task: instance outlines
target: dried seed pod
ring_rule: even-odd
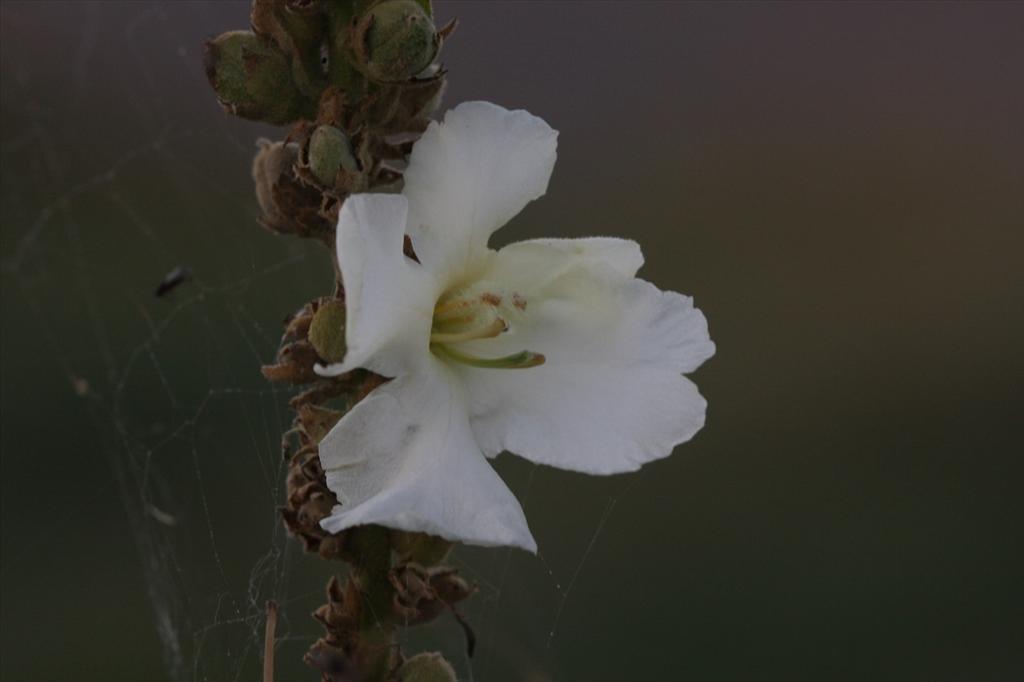
[[[343,414],[339,411],[313,405],[302,405],[297,410],[297,418],[305,440],[314,443],[319,443],[340,419]]]
[[[431,571],[430,584],[435,591],[439,599],[448,605],[453,605],[469,597],[475,592],[476,588],[459,576],[456,569],[440,567]]]
[[[444,611],[474,593],[475,589],[459,576],[456,569],[449,567],[436,567],[428,569],[414,563],[407,563],[390,570],[388,578],[395,590],[392,607],[395,617],[404,625],[415,625],[431,621]]]
[[[253,161],[252,174],[255,182],[257,199],[263,212],[260,222],[268,229],[276,233],[318,238],[328,243],[333,243],[334,233],[334,224],[319,213],[323,198],[320,190],[300,180],[294,169],[299,159],[300,146],[294,143],[272,142],[261,138],[257,143],[259,150]]]
[[[325,682],[357,682],[359,678],[350,661],[341,648],[329,637],[325,637],[313,645],[304,657],[304,662],[322,675],[321,679]]]
[[[289,316],[284,320],[285,330],[281,341],[295,340],[308,337],[308,329],[311,324],[313,316],[319,304],[319,300],[315,300],[304,304],[304,306],[293,314]]]
[[[253,163],[252,172],[258,202],[264,214],[270,216],[275,216],[280,212],[274,198],[274,188],[280,181],[283,176],[288,175],[298,158],[299,148],[297,144],[288,144],[281,142],[272,142],[263,137],[257,140],[258,151]]]
[[[324,473],[319,464],[316,445],[309,445],[291,458],[286,482],[286,506],[279,509],[284,523],[289,532],[301,540],[306,551],[318,554],[326,559],[350,559],[345,532],[333,535],[320,528],[320,521],[329,515],[337,502],[335,495],[327,488]]]
[[[358,629],[360,603],[357,592],[346,595],[347,590],[341,586],[337,576],[332,576],[327,587],[327,603],[318,608],[313,615],[316,620],[320,621],[329,632],[339,637],[342,633]]]
[[[287,382],[293,384],[302,384],[314,382],[320,378],[315,372],[313,367],[319,360],[319,356],[312,343],[307,340],[301,340],[286,344],[279,349],[275,364],[262,366],[261,371],[268,380],[278,382]]]
[[[327,488],[325,475],[318,458],[318,443],[341,417],[340,412],[310,404],[304,404],[297,407],[296,425],[292,433],[297,433],[302,447],[290,457],[286,479],[286,505],[279,509],[284,524],[290,533],[301,540],[306,551],[317,554],[326,559],[351,559],[347,541],[347,533],[331,534],[319,527],[322,519],[329,515],[337,502],[335,495]]]

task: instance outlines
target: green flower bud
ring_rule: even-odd
[[[380,82],[399,82],[408,80],[425,70],[433,61],[438,51],[440,43],[435,26],[421,4],[413,0],[385,0],[374,6],[360,18],[355,28],[353,49],[359,67],[370,79]]]
[[[327,125],[320,125],[313,133],[309,141],[306,161],[310,170],[319,182],[326,187],[334,187],[339,170],[343,169],[350,173],[358,173],[358,166],[350,142],[344,133],[337,128]]]
[[[454,669],[439,653],[420,653],[407,660],[399,669],[398,678],[403,682],[458,682]]]
[[[309,339],[319,356],[329,363],[340,362],[346,354],[345,327],[346,310],[343,302],[336,300],[331,300],[321,305],[313,317],[308,334]]]
[[[204,45],[204,64],[208,78],[225,110],[244,118],[263,121],[277,125],[283,125],[305,116],[312,116],[311,104],[299,91],[293,81],[290,60],[276,48],[272,42],[247,31],[233,31],[222,34]]]

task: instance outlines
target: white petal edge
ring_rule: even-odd
[[[634,471],[644,464],[670,455],[674,447],[693,438],[705,423],[706,403],[694,384],[686,377],[651,368],[608,368],[603,372],[582,374],[573,368],[562,367],[550,368],[544,380],[524,381],[516,387],[505,385],[500,388],[501,398],[493,402],[490,409],[481,409],[472,419],[473,432],[480,445],[490,457],[508,451],[536,463],[596,475],[606,475]],[[480,395],[479,385],[474,394]]]
[[[557,133],[541,119],[521,110],[511,111],[487,102],[466,102],[448,111],[441,123],[433,122],[414,146],[404,176],[404,193],[410,204],[410,236],[420,261],[433,272],[457,277],[485,253],[489,236],[521,211],[524,206],[546,192],[556,157]]]
[[[533,304],[511,333],[497,339],[464,344],[466,352],[497,357],[523,348],[546,355],[545,364],[524,370],[491,371],[465,367],[456,368],[466,386],[473,411],[472,424],[478,442],[490,457],[506,450],[538,463],[594,474],[607,474],[635,470],[643,463],[669,455],[675,446],[692,438],[704,425],[706,404],[694,385],[680,373],[692,371],[715,352],[704,317],[688,297],[663,291],[642,280],[626,278],[608,266],[594,265],[571,270],[548,285],[545,299]]]
[[[339,504],[320,525],[331,534],[349,527],[374,523],[397,529],[430,533],[455,541],[486,546],[515,546],[536,553],[536,544],[530,532],[522,508],[483,455],[471,432],[464,395],[444,366],[438,363],[426,371],[403,376],[379,387],[347,413],[320,444],[320,457],[330,489],[338,496]]]
[[[491,254],[486,269],[480,274],[483,279],[494,281],[525,294],[529,291],[541,291],[550,283],[565,275],[572,269],[583,267],[606,266],[625,277],[632,278],[645,262],[640,247],[635,241],[610,237],[588,237],[571,239],[536,239],[512,243]]]
[[[322,376],[335,376],[359,367],[367,368],[391,378],[428,357],[427,347],[434,304],[438,294],[434,280],[415,262],[404,256],[403,245],[407,220],[407,202],[401,195],[360,194],[349,197],[344,203],[339,215],[336,245],[346,296],[346,355],[342,362],[315,369]]]

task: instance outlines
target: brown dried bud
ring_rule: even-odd
[[[457,570],[453,568],[437,568],[431,572],[430,583],[440,600],[449,605],[455,604],[469,597],[475,592],[476,588],[459,576]]]
[[[325,682],[358,682],[359,678],[344,651],[334,642],[330,641],[330,637],[325,637],[314,644],[304,657],[304,662],[322,675],[321,679]]]
[[[256,142],[259,150],[254,160],[252,171],[258,201],[263,212],[260,222],[268,229],[278,233],[317,238],[332,244],[334,223],[321,215],[322,195],[318,189],[304,182],[298,177],[295,168],[299,158],[300,147],[295,144],[271,141],[262,138]]]
[[[284,523],[289,532],[301,540],[306,551],[317,554],[326,559],[351,560],[351,553],[347,541],[348,534],[344,532],[336,535],[329,534],[320,527],[320,522],[330,514],[337,502],[335,495],[327,488],[325,475],[318,458],[318,443],[341,417],[340,412],[310,404],[303,404],[297,408],[296,425],[291,433],[297,434],[302,447],[291,457],[286,478],[286,506],[279,509]]]
[[[333,576],[328,584],[327,591],[328,602],[320,607],[313,613],[313,617],[321,623],[327,631],[342,639],[346,639],[348,633],[357,629],[359,625],[359,617],[360,601],[357,593],[353,593],[354,598],[346,598],[345,591],[341,586],[337,577]]]
[[[429,622],[435,618],[446,608],[450,607],[471,595],[476,590],[459,576],[456,569],[449,567],[436,567],[428,569],[414,563],[408,563],[392,569],[389,573],[389,580],[394,588],[393,609],[396,617],[407,626]]]
[[[293,314],[287,317],[284,321],[285,331],[281,340],[284,341],[307,338],[309,326],[311,325],[313,315],[319,303],[318,299],[305,304],[304,306]]]
[[[302,405],[297,410],[298,414],[297,418],[305,440],[310,443],[319,443],[342,417],[342,412],[314,405]]]
[[[357,390],[357,382],[363,373],[357,370],[350,374],[342,375],[333,379],[323,380],[309,389],[293,397],[289,403],[293,409],[297,409],[303,405],[312,404],[318,404],[346,394],[351,394],[353,390]]]
[[[313,367],[319,360],[319,356],[312,343],[307,340],[301,340],[284,345],[279,349],[275,365],[262,366],[261,371],[268,380],[276,382],[286,382],[294,384],[302,384],[316,381],[320,378],[315,372]]]
[[[347,533],[332,535],[320,528],[320,521],[329,515],[337,502],[335,495],[327,488],[324,473],[320,465],[316,446],[312,443],[298,452],[290,460],[286,483],[286,506],[279,509],[283,522],[290,533],[302,540],[305,551],[318,554],[328,560],[336,559],[347,560],[351,558],[347,540]]]
[[[258,151],[253,163],[252,172],[258,202],[264,214],[268,216],[276,216],[279,210],[274,198],[274,188],[280,181],[282,177],[292,172],[292,168],[298,158],[299,148],[297,144],[287,144],[283,142],[272,142],[263,137],[257,140]]]
[[[306,495],[304,500],[296,499],[297,505],[296,519],[299,523],[306,527],[319,526],[320,521],[330,515],[332,508],[338,503],[331,492],[324,492],[318,482],[309,484],[313,491]]]

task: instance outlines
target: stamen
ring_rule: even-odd
[[[479,368],[508,369],[520,369],[534,367],[544,364],[546,359],[544,355],[526,350],[500,358],[486,359],[463,353],[443,345],[431,345],[432,350],[460,363]]]
[[[510,300],[507,295],[494,293],[491,283],[477,282],[470,287],[448,293],[439,300],[435,306],[429,344],[431,352],[441,358],[477,368],[520,369],[539,366],[545,362],[545,355],[526,350],[499,358],[483,358],[454,349],[451,344],[496,337],[509,329],[508,324],[502,316],[504,312],[515,314],[524,310],[526,301],[521,295],[513,293]]]
[[[437,304],[434,309],[434,319],[442,319],[454,313],[464,314],[464,310],[476,304],[476,300],[463,298],[454,298],[442,303]]]
[[[441,344],[495,337],[499,335],[507,329],[505,321],[500,318],[496,318],[490,324],[461,332],[450,333],[438,332],[431,332],[430,339],[431,344]]]
[[[501,304],[502,300],[501,296],[488,292],[476,296],[467,298],[461,297],[453,297],[446,301],[438,303],[434,309],[434,320],[445,320],[450,318],[454,314],[460,317],[465,316],[467,309],[471,309],[477,307],[481,304],[494,308]]]

